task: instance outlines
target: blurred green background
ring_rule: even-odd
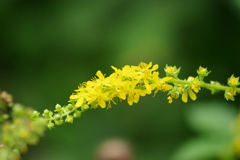
[[[160,75],[164,76],[163,69],[166,64],[182,67],[179,77],[184,79],[188,76],[196,76],[196,70],[200,65],[212,71],[205,81],[216,80],[223,84],[227,84],[227,78],[233,74],[239,77],[240,71],[238,64],[240,56],[240,0],[234,0],[171,0],[167,1],[161,0],[137,1],[121,0],[108,0],[100,1],[94,0],[66,1],[48,0],[38,1],[24,0],[20,1],[14,0],[0,0],[0,47],[1,61],[0,65],[1,83],[0,90],[6,90],[15,97],[15,101],[30,106],[39,111],[46,109],[54,110],[54,106],[58,103],[63,105],[67,104],[68,98],[81,82],[90,80],[95,74],[99,70],[108,75],[112,73],[111,65],[120,68],[126,65],[136,65],[140,62],[151,62],[160,66]],[[129,107],[125,101],[110,109],[103,109],[91,110],[83,114],[81,118],[75,120],[73,124],[67,124],[55,127],[52,131],[48,130],[37,146],[30,147],[28,153],[23,156],[23,160],[64,160],[93,159],[96,147],[105,139],[115,137],[120,137],[129,141],[134,147],[137,160],[149,160],[170,159],[181,145],[195,134],[186,122],[185,113],[192,104],[199,104],[203,101],[224,101],[223,92],[210,97],[210,91],[202,90],[198,95],[198,101],[185,104],[179,99],[168,105],[165,93],[160,93],[155,97],[149,96],[142,98],[139,103]],[[239,96],[235,102],[228,102],[234,109],[239,103]]]

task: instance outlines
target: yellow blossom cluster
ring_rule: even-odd
[[[211,72],[200,66],[197,72],[198,76],[194,77],[190,76],[185,81],[178,78],[181,68],[177,68],[176,66],[168,66],[167,64],[164,70],[167,76],[159,78],[158,64],[153,65],[152,62],[146,63],[141,62],[139,65],[135,66],[126,65],[121,69],[111,66],[114,72],[108,76],[104,75],[101,71],[97,71],[96,75],[93,79],[81,84],[70,97],[69,105],[63,106],[57,104],[54,111],[50,111],[45,109],[42,116],[49,121],[47,125],[50,129],[57,125],[62,125],[64,122],[73,123],[73,119],[80,117],[82,113],[90,108],[110,108],[112,103],[114,104],[118,101],[126,100],[129,105],[133,105],[133,103],[138,103],[141,96],[145,96],[153,93],[154,95],[160,91],[169,93],[167,98],[169,103],[172,103],[174,98],[175,100],[181,96],[182,101],[186,103],[188,101],[188,97],[193,100],[197,99],[196,95],[202,87],[211,90],[212,94],[216,93],[221,90],[226,92],[224,95],[227,100],[234,100],[234,96],[240,93],[240,88],[236,87],[240,85],[239,78],[232,75],[228,80],[228,86],[224,86],[216,81],[212,81],[209,83],[204,83],[204,78]],[[32,116],[35,119],[39,118],[40,113],[35,110]]]
[[[95,78],[80,85],[78,89],[70,96],[70,100],[76,102],[75,105],[77,107],[81,107],[87,104],[98,105],[102,108],[111,108],[111,102],[115,103],[115,100],[119,99],[122,100],[127,100],[128,104],[131,105],[138,102],[141,96],[144,96],[153,92],[156,94],[159,90],[164,92],[172,89],[173,87],[165,82],[173,77],[165,77],[161,79],[159,77],[159,72],[155,71],[158,69],[158,65],[156,64],[152,66],[152,61],[148,64],[142,62],[137,66],[133,66],[125,65],[122,69],[118,69],[112,66],[114,73],[107,77],[103,75],[101,71],[97,71]]]

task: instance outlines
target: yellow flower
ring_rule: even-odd
[[[122,69],[118,69],[112,66],[112,67],[115,72],[110,75],[111,76],[106,77],[101,71],[97,71],[96,76],[91,80],[80,85],[76,92],[71,95],[70,99],[76,107],[80,107],[84,104],[100,106],[102,108],[106,108],[106,103],[108,103],[108,106],[111,106],[111,102],[114,102],[115,98],[119,98],[121,100],[127,99],[128,104],[131,105],[134,103],[138,103],[140,96],[144,96],[147,94],[151,94],[153,90],[155,90],[155,94],[160,90],[165,92],[172,89],[173,87],[165,82],[171,79],[171,77],[166,77],[159,79],[159,74],[156,70],[158,69],[158,65],[152,65],[152,62],[146,63],[141,62],[138,66],[133,66],[125,65]],[[178,71],[178,69],[175,70]]]
[[[208,69],[200,66],[198,70],[197,71],[198,75],[203,77],[208,76],[208,74],[211,72],[207,70]]]
[[[200,87],[200,80],[199,82],[198,78],[196,78],[189,76],[191,77],[188,77],[187,81],[189,81],[193,84],[191,84],[191,88],[194,92],[198,93],[200,88],[199,85]]]
[[[159,65],[158,67],[158,64],[156,64],[151,68],[153,69],[148,69],[152,66],[152,62],[151,62],[148,64],[142,62],[138,65],[141,69],[146,70],[153,71],[158,69]]]
[[[88,97],[87,98],[88,104],[90,104],[94,102],[94,101],[98,101],[97,102],[100,106],[101,108],[105,108],[106,106],[106,102],[104,101],[108,101],[110,100],[109,96],[108,98],[109,92],[103,92],[103,88],[99,86],[98,86],[94,88],[89,87],[91,88],[87,88],[87,90],[89,93]]]
[[[179,97],[179,93],[177,89],[173,89],[169,92],[170,96],[168,96],[167,100],[168,98],[168,103],[172,103],[173,101],[173,99],[177,99]]]
[[[184,91],[182,94],[182,101],[186,103],[188,100],[188,94],[189,96],[192,100],[196,100],[196,98],[197,98],[195,93],[190,89],[188,90],[190,91]]]
[[[177,68],[176,66],[170,66],[166,65],[166,68],[164,70],[166,74],[167,77],[172,77],[177,78],[181,68]]]
[[[156,82],[156,88],[154,93],[154,97],[159,90],[165,92],[170,90],[174,87],[170,85],[165,82],[169,80],[173,78],[171,77],[165,77],[161,79]]]
[[[112,66],[113,70],[114,68],[115,73],[117,73],[121,78],[122,76],[123,80],[129,80],[134,79],[135,74],[136,76],[135,69],[135,68],[128,65],[127,65],[123,67],[122,70],[116,68]]]
[[[166,99],[168,99],[168,103],[172,103],[173,101],[171,96],[167,96],[169,97]]]
[[[234,87],[238,86],[240,84],[239,81],[239,77],[235,77],[232,75],[228,80],[228,85]]]
[[[75,93],[70,96],[70,100],[76,100],[76,104],[75,105],[76,107],[80,107],[83,103],[86,97],[87,97],[87,93],[85,87],[82,85],[81,84],[77,90],[74,90],[78,93]]]
[[[194,92],[198,93],[199,91],[198,86],[199,88],[200,82],[201,81],[197,81],[197,80],[192,83],[192,88],[191,88]]]
[[[176,68],[171,66],[169,66],[166,68],[166,72],[170,72],[170,73],[174,72]]]
[[[123,87],[126,91],[128,94],[127,93],[128,97],[127,100],[129,105],[132,105],[133,103],[134,101],[134,103],[138,103],[140,96],[145,96],[147,94],[146,91],[146,90],[137,89],[136,86],[138,82],[136,81],[127,81],[124,85]]]
[[[234,101],[235,98],[233,97],[236,96],[236,90],[230,90],[232,89],[228,90],[230,89],[226,90],[224,95],[226,99],[226,100],[230,100]]]
[[[126,95],[129,93],[122,87],[126,85],[124,84],[129,82],[127,81],[122,81],[122,77],[119,77],[115,78],[117,77],[111,79],[111,81],[112,86],[115,90],[115,92],[113,92],[113,94],[115,97],[119,97],[119,98],[124,100],[126,99]]]
[[[110,82],[110,78],[108,77],[105,78],[101,71],[97,71],[96,75],[100,78],[95,80],[97,81],[95,83],[101,86],[101,85],[110,86],[111,86]]]

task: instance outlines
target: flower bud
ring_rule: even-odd
[[[19,117],[24,115],[25,114],[24,111],[24,107],[20,104],[16,103],[18,104],[14,104],[13,109],[12,107],[13,111],[13,116],[18,116]]]
[[[176,66],[170,66],[166,65],[166,68],[164,70],[166,74],[166,77],[172,77],[177,78],[181,68],[177,68]]]
[[[67,107],[67,108],[70,112],[74,107],[72,104],[68,104]]]
[[[43,114],[46,115],[48,115],[50,111],[47,109],[45,109]]]
[[[201,75],[205,77],[205,76],[209,76],[207,75],[211,72],[206,69],[208,68],[204,68],[200,66],[198,70],[197,71],[198,75]]]
[[[70,115],[66,117],[65,122],[73,123],[73,116]]]
[[[54,114],[52,112],[47,109],[45,109],[43,113],[43,116],[47,117],[45,118],[49,118]]]
[[[76,110],[73,115],[75,118],[79,118],[81,115],[81,111]]]
[[[58,125],[59,125],[63,124],[63,120],[62,119],[60,120],[54,120],[55,124]]]
[[[61,125],[63,122],[62,118],[60,114],[55,114],[54,119],[55,124],[57,125]]]
[[[95,109],[99,108],[98,104],[96,102],[92,102],[94,103],[91,103],[91,108]]]
[[[47,126],[50,130],[51,129],[54,127],[54,123],[50,122],[47,124]]]
[[[60,114],[55,114],[54,119],[57,120],[61,120],[62,118]]]
[[[239,81],[239,77],[235,77],[232,75],[228,80],[228,85],[232,87],[235,87],[239,85],[240,84]]]
[[[29,133],[30,134],[27,129],[22,128],[19,132],[19,137],[20,137],[25,140],[26,140],[30,137]]]
[[[206,69],[208,68],[204,68],[200,66],[198,70],[197,71],[197,72],[199,76],[200,81],[203,81],[204,77],[209,76],[207,75],[211,72]]]
[[[172,99],[177,99],[178,98],[180,94],[179,90],[177,86],[176,86],[170,91],[169,91],[168,95],[170,95]]]
[[[62,109],[61,105],[57,104],[56,104],[55,108],[58,112],[59,111]]]
[[[234,96],[236,95],[236,91],[231,89],[227,89],[229,90],[226,90],[224,95],[226,99],[226,100],[230,100],[234,101]]]
[[[31,119],[35,120],[39,118],[39,115],[40,113],[36,111],[34,111],[31,116]]]
[[[81,106],[83,110],[88,110],[89,109],[89,105],[87,105],[86,103]]]

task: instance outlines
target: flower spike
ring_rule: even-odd
[[[151,94],[156,95],[159,91],[164,92],[168,92],[167,102],[172,103],[173,99],[177,99],[181,96],[182,101],[186,103],[188,102],[188,97],[193,100],[197,99],[197,94],[203,87],[211,90],[212,94],[222,90],[225,91],[224,97],[228,100],[233,100],[237,93],[240,93],[240,88],[236,88],[239,84],[239,77],[235,77],[232,75],[228,80],[228,86],[222,86],[219,82],[213,81],[210,83],[206,83],[202,80],[211,72],[200,66],[198,70],[197,69],[198,76],[195,77],[189,76],[187,80],[182,80],[178,78],[181,68],[179,67],[166,65],[165,69],[166,77],[160,77],[157,70],[159,67],[157,64],[153,65],[152,62],[146,63],[142,62],[135,66],[126,65],[120,69],[112,66],[114,72],[108,76],[97,70],[95,77],[88,81],[80,84],[78,88],[69,98],[69,105],[63,106],[57,104],[53,112],[46,109],[42,115],[48,122],[47,126],[50,129],[56,125],[60,125],[65,122],[69,123],[73,123],[73,119],[80,117],[83,112],[89,109],[104,108],[112,108],[112,103],[116,105],[118,101],[126,100],[129,105],[132,105],[139,102],[141,97]],[[35,111],[32,116],[34,120],[40,117],[40,112]]]

